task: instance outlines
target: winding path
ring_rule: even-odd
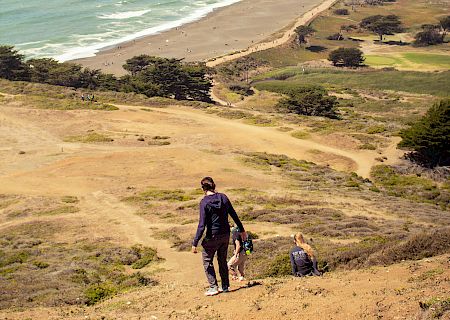
[[[265,50],[279,46],[288,42],[295,30],[298,26],[307,24],[315,18],[322,12],[330,8],[338,0],[327,0],[322,3],[311,10],[302,15],[295,23],[291,28],[284,32],[283,36],[277,39],[272,41],[262,42],[256,44],[246,49],[236,53],[216,58],[209,61],[205,64],[209,67],[213,67],[223,63],[231,61],[248,55],[252,53]]]

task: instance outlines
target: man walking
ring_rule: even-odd
[[[226,195],[215,191],[216,185],[211,177],[205,177],[201,182],[202,188],[206,196],[200,201],[200,213],[199,222],[196,234],[192,243],[192,252],[197,254],[197,247],[206,227],[206,234],[201,244],[203,248],[202,257],[206,276],[210,286],[204,295],[211,296],[218,294],[220,291],[229,292],[229,278],[227,262],[227,254],[230,236],[230,228],[228,220],[228,215],[230,215],[238,227],[241,232],[241,236],[244,241],[248,238],[241,222],[230,201]],[[217,258],[221,280],[221,290],[219,289],[213,262],[213,258],[217,251]]]

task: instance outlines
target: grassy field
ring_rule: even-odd
[[[255,79],[272,79],[283,78],[287,76],[292,76],[285,80],[271,80],[255,83],[254,85],[257,89],[262,90],[276,91],[283,87],[289,87],[293,88],[310,84],[322,85],[329,88],[340,88],[338,89],[350,88],[402,91],[406,92],[435,95],[445,97],[450,94],[450,72],[432,73],[427,73],[403,71],[379,71],[363,70],[357,71],[326,69],[308,69],[303,75],[302,68],[291,67],[273,71],[259,76]]]
[[[383,55],[366,55],[365,65],[376,67],[394,67],[400,69],[411,69],[416,68],[419,72],[421,68],[425,71],[432,69],[450,69],[450,55],[437,54],[418,52],[409,52],[407,53],[394,53]]]

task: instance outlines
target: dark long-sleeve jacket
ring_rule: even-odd
[[[239,218],[230,201],[226,195],[221,193],[213,193],[215,194],[205,196],[200,203],[200,214],[198,228],[192,244],[193,246],[197,246],[206,228],[206,233],[205,238],[210,238],[214,235],[230,234],[230,227],[228,221],[228,215],[230,215],[238,227],[241,232],[245,231],[243,226]]]
[[[292,270],[292,274],[295,276],[317,275],[321,275],[317,268],[317,261],[315,258],[311,259],[308,255],[302,248],[296,246],[290,250],[290,258]]]

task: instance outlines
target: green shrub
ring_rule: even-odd
[[[106,282],[105,283],[97,284],[89,286],[85,291],[86,304],[90,306],[91,306],[103,300],[116,294],[118,289],[111,284],[112,283]]]
[[[290,262],[290,258],[288,253],[284,253],[286,254],[280,254],[278,255],[270,262],[264,275],[266,277],[275,277],[286,276],[292,274],[292,271]]]
[[[386,127],[383,125],[375,125],[377,126],[372,126],[367,129],[366,132],[369,134],[375,134],[382,133],[386,131]]]
[[[132,264],[132,268],[135,269],[141,269],[148,265],[150,263],[154,261],[158,260],[157,253],[155,249],[147,247],[145,247],[141,245],[137,245],[132,247],[132,250],[136,252],[139,256],[139,260],[138,260]]]
[[[20,252],[15,252],[11,254],[0,254],[0,268],[6,266],[16,263],[22,264],[26,262],[28,259],[30,255],[30,253],[26,251],[18,251]]]
[[[278,102],[277,107],[279,110],[308,116],[322,116],[332,118],[337,118],[338,116],[336,107],[338,106],[337,98],[333,96],[329,96],[324,88],[315,86],[305,86],[303,87],[299,87],[294,90],[286,89],[287,88],[282,89],[282,93],[286,94],[288,97],[282,99]]]

